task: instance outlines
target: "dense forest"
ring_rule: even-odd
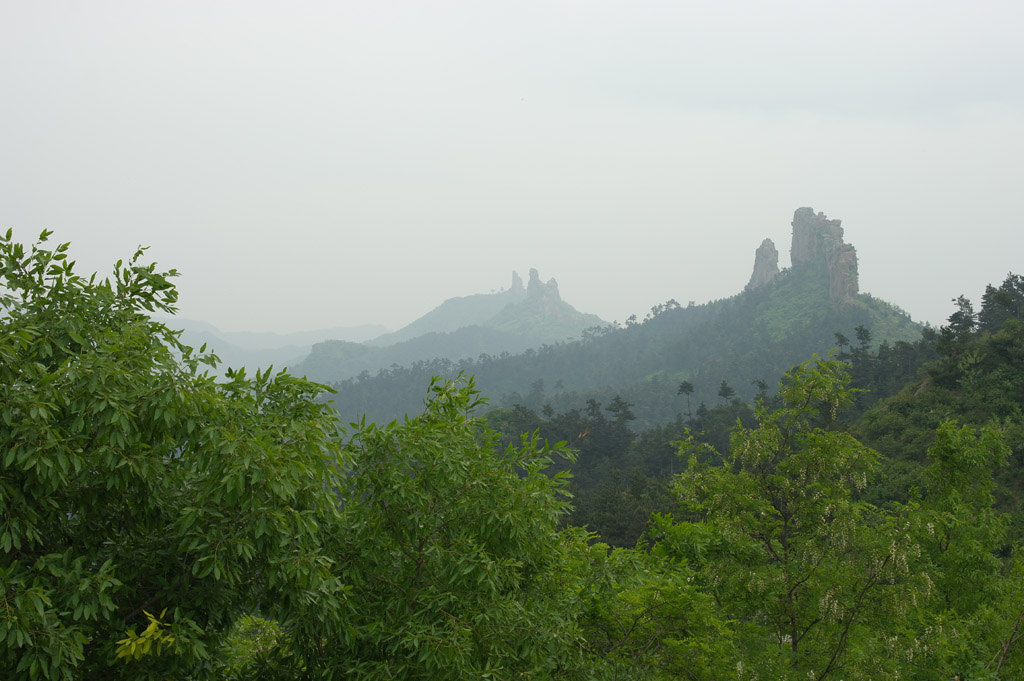
[[[890,347],[918,338],[922,328],[896,307],[865,294],[833,306],[827,298],[827,284],[818,270],[784,271],[776,281],[727,299],[683,307],[673,299],[653,307],[644,320],[629,319],[624,326],[593,327],[579,340],[548,344],[516,354],[482,355],[476,358],[418,360],[333,382],[332,402],[345,422],[365,414],[371,419],[386,421],[421,408],[420,388],[434,376],[455,377],[459,372],[473,374],[484,393],[498,406],[523,406],[537,411],[548,405],[560,411],[584,407],[590,399],[607,405],[616,395],[632,403],[639,427],[648,429],[674,417],[679,412],[678,383],[688,381],[694,386],[693,401],[715,404],[722,380],[727,382],[741,399],[754,400],[763,382],[772,386],[787,368],[816,353],[824,354],[835,345],[836,331],[854,337],[856,328],[864,326]]]
[[[639,322],[580,341],[577,372],[594,371],[612,392],[569,388],[567,367],[488,405],[470,373],[565,359],[554,350],[457,366],[455,376],[423,379],[420,412],[385,424],[363,418],[344,425],[324,401],[326,386],[281,373],[210,372],[218,358],[182,345],[178,334],[149,315],[175,312],[174,273],[144,263],[142,250],[105,280],[76,275],[65,244],[22,246],[8,233],[0,241],[0,504],[1,669],[9,679],[763,679],[1016,679],[1024,676],[1024,510],[1020,505],[1024,450],[1024,279],[1014,274],[985,289],[978,312],[967,297],[958,298],[947,325],[895,340],[861,297],[814,315],[815,338],[799,344],[805,306],[786,322],[780,288],[812,296],[797,269],[735,299],[689,309],[668,305]],[[708,355],[708,373],[665,374],[647,382],[669,406],[639,419],[637,393],[614,391],[623,353],[642,339],[684,337],[692,330],[715,331],[718,346],[751,363],[756,379],[741,383]],[[758,349],[772,334],[806,354],[781,369]],[[657,344],[645,341],[634,366],[658,367]],[[818,351],[823,324],[831,324],[826,351]],[[582,403],[554,398],[575,389]]]

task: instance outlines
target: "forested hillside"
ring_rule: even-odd
[[[328,341],[315,345],[307,357],[293,366],[293,372],[321,382],[336,382],[351,378],[364,380],[384,369],[411,366],[426,359],[457,362],[483,355],[516,353],[546,344],[578,338],[588,327],[605,324],[597,316],[581,313],[561,299],[555,279],[543,283],[533,268],[525,290],[517,274],[513,272],[513,286],[506,291],[450,299],[423,317],[394,333],[383,335],[364,344],[339,341]]]
[[[660,427],[637,433],[632,403],[620,398],[570,411],[488,408],[470,376],[430,381],[421,412],[385,426],[365,421],[342,429],[318,397],[323,387],[286,374],[208,373],[216,358],[196,352],[149,312],[174,313],[174,273],[141,263],[142,250],[102,281],[76,275],[66,245],[22,247],[7,233],[0,241],[0,588],[0,672],[8,679],[435,679],[722,680],[1020,679],[1024,674],[1024,563],[1021,559],[1022,375],[1024,364],[1024,280],[1015,275],[986,290],[979,313],[962,297],[947,326],[893,346],[875,344],[867,327],[833,333],[836,355],[805,360],[784,372],[775,391],[762,382],[754,407],[721,382],[715,406],[694,403],[689,380],[675,386],[681,413]]]
[[[380,335],[367,341],[368,345],[383,347],[400,343],[423,335],[448,333],[466,327],[484,325],[508,305],[514,305],[523,301],[526,297],[527,293],[521,278],[514,270],[509,288],[498,292],[457,297],[446,300],[438,307],[397,331]]]
[[[605,405],[618,396],[634,405],[635,427],[642,430],[665,423],[682,410],[676,387],[685,380],[694,388],[689,398],[696,404],[715,405],[723,380],[740,399],[751,400],[758,392],[761,381],[771,388],[781,373],[815,353],[823,355],[836,345],[836,332],[851,338],[864,333],[882,348],[917,340],[922,330],[899,308],[857,291],[856,259],[851,246],[843,243],[840,224],[806,208],[797,210],[793,222],[793,267],[779,272],[774,263],[757,262],[750,287],[728,299],[683,307],[673,300],[654,306],[642,321],[631,317],[623,327],[593,327],[578,341],[546,344],[517,354],[481,355],[460,360],[424,358],[333,383],[338,392],[332,399],[343,421],[366,415],[373,420],[389,420],[420,409],[417,388],[433,376],[454,376],[459,370],[474,374],[482,392],[499,406],[521,405],[538,411],[547,406],[560,411],[583,408],[591,400]],[[327,369],[306,373],[313,379],[328,380]]]
[[[954,302],[956,306],[947,326],[927,337],[929,356],[934,357],[919,374],[905,379],[897,394],[872,406],[854,426],[853,433],[894,460],[893,494],[910,495],[907,491],[919,482],[917,465],[924,461],[924,452],[935,443],[937,426],[947,420],[980,425],[990,424],[999,428],[1010,448],[1010,457],[998,473],[996,493],[999,507],[1013,513],[1016,535],[1024,536],[1024,370],[1024,277],[1010,273],[1000,286],[988,285],[982,297],[980,310],[976,313],[970,300],[963,296]],[[885,358],[868,356],[853,362],[853,369],[860,372],[867,389],[886,390],[880,384],[893,371],[883,364]]]

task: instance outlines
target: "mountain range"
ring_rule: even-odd
[[[919,339],[922,328],[898,307],[860,292],[856,247],[845,241],[842,223],[810,208],[799,208],[793,213],[789,268],[778,268],[779,253],[772,239],[765,239],[755,251],[750,283],[733,297],[682,307],[673,299],[653,306],[644,320],[629,319],[624,326],[612,325],[591,314],[582,313],[560,297],[556,280],[542,281],[536,269],[531,269],[526,284],[515,271],[509,287],[498,292],[450,298],[402,329],[393,332],[379,327],[344,327],[287,335],[222,332],[204,323],[176,320],[173,324],[186,329],[182,339],[191,346],[206,343],[230,366],[290,368],[291,373],[335,386],[334,404],[343,420],[387,420],[420,410],[423,391],[433,376],[451,376],[463,371],[474,375],[478,386],[494,405],[560,410],[594,408],[620,398],[633,406],[639,428],[652,427],[679,414],[684,406],[678,387],[684,381],[693,387],[685,402],[715,404],[724,386],[740,398],[751,399],[791,366],[815,354],[825,355],[845,338],[857,338],[863,347],[885,348]]]
[[[332,340],[316,344],[307,358],[292,367],[292,372],[323,382],[337,381],[395,366],[408,366],[418,361],[434,359],[457,361],[488,355],[518,353],[547,344],[580,338],[586,329],[607,325],[598,316],[579,312],[560,297],[556,280],[542,282],[536,269],[531,269],[526,287],[517,273],[513,271],[511,288],[500,292],[452,298],[401,330],[361,343]]]
[[[208,323],[183,319],[165,320],[171,327],[183,329],[182,341],[196,348],[204,344],[221,357],[223,368],[244,366],[251,370],[265,369],[271,365],[324,382],[336,381],[398,365],[404,366],[424,359],[446,359],[456,361],[485,354],[517,353],[546,344],[580,338],[584,330],[608,324],[595,315],[582,313],[561,299],[556,280],[542,281],[536,269],[530,269],[527,284],[514,270],[510,287],[499,292],[451,298],[403,328],[392,332],[378,326],[338,327],[283,335],[279,334],[221,331]]]
[[[461,359],[428,352],[410,353],[400,362],[339,381],[335,377],[351,369],[330,374],[325,343],[318,346],[323,364],[302,363],[310,379],[332,382],[337,391],[333,402],[343,420],[355,420],[365,414],[369,420],[385,421],[419,410],[424,387],[434,375],[450,376],[462,371],[473,374],[480,389],[495,405],[560,410],[598,408],[619,398],[630,403],[638,428],[651,427],[679,415],[685,404],[677,389],[684,380],[694,387],[687,400],[715,404],[724,387],[740,398],[751,399],[766,385],[772,387],[788,368],[816,354],[824,355],[841,343],[839,339],[854,338],[865,347],[880,348],[918,340],[923,329],[898,307],[859,292],[856,249],[845,241],[841,223],[807,207],[793,213],[790,268],[778,268],[778,251],[769,239],[756,250],[751,278],[744,290],[726,299],[682,307],[673,300],[654,306],[644,321],[629,320],[625,326],[597,325],[585,330],[578,339],[553,341],[517,352],[469,354]],[[428,336],[406,342],[430,347]]]
[[[363,342],[377,337],[388,331],[385,327],[374,325],[365,325],[349,327],[337,327],[285,334],[252,332],[245,331],[237,332],[222,331],[213,325],[203,321],[175,317],[157,319],[173,329],[181,330],[181,341],[187,345],[198,348],[205,345],[210,352],[214,352],[222,360],[219,369],[246,367],[250,372],[271,367],[279,369],[295,365],[310,353],[315,344],[330,339],[344,339],[351,342]]]

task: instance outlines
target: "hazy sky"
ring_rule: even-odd
[[[745,286],[761,239],[772,238],[788,266],[792,212],[803,205],[840,219],[859,255],[861,290],[901,305],[917,320],[943,323],[961,292],[978,301],[985,284],[1024,270],[1024,3],[1009,1],[833,2],[621,1],[325,2],[65,2],[0,0],[0,227],[29,242],[45,227],[72,247],[82,269],[107,273],[113,262],[148,244],[148,259],[180,270],[180,315],[210,322],[226,330],[288,331],[367,323],[401,327],[449,297],[507,288],[513,269],[557,279],[563,298],[580,309],[618,322],[673,297],[684,305],[733,295]]]

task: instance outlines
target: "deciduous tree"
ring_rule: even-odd
[[[691,454],[688,470],[678,478],[678,492],[694,523],[676,523],[666,517],[658,521],[654,534],[662,536],[658,550],[698,567],[706,589],[722,604],[722,618],[736,621],[738,666],[762,679],[884,678],[887,662],[875,640],[911,586],[908,558],[916,549],[902,519],[856,500],[878,466],[878,455],[847,434],[833,429],[837,413],[852,400],[846,364],[832,359],[798,366],[788,373],[780,388],[781,408],[770,410],[763,402],[757,409],[759,424],[755,429],[736,428],[724,466],[713,466],[701,461],[720,458]]]
[[[313,401],[321,387],[284,374],[231,372],[219,383],[201,369],[215,358],[196,354],[179,342],[177,333],[147,316],[152,312],[173,313],[177,294],[170,280],[176,273],[141,264],[141,250],[127,263],[117,262],[111,280],[78,277],[67,257],[68,244],[46,249],[47,232],[29,249],[13,241],[10,230],[0,240],[0,572],[0,676],[10,679],[133,678],[189,678],[211,672],[216,643],[240,613],[264,600],[285,609],[292,603],[319,599],[328,615],[341,603],[341,587],[322,548],[319,527],[337,515],[337,501],[331,489],[339,453],[333,416],[328,407]],[[139,644],[118,660],[118,641],[132,644],[131,630],[151,631],[159,646]]]

